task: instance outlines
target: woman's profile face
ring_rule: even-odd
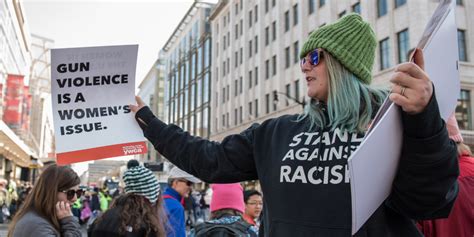
[[[326,52],[322,51],[324,52],[320,52],[319,62],[316,66],[312,65],[311,60],[305,60],[304,63],[301,63],[301,68],[305,78],[307,85],[307,95],[311,98],[316,99],[320,101],[327,102],[328,92],[328,76],[326,64],[324,58]],[[309,52],[305,59],[309,59],[309,55],[313,52]]]
[[[67,195],[67,191],[73,190],[75,191],[79,189],[79,185],[77,185],[75,186],[65,190],[62,190],[58,191],[57,198],[58,196],[58,201],[61,201],[66,202],[70,204],[71,207],[77,199],[77,195],[76,194],[70,199],[68,199]]]

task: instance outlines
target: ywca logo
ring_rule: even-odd
[[[131,145],[129,146],[125,146],[122,148],[124,153],[124,155],[135,154],[141,153],[143,148],[143,145]]]

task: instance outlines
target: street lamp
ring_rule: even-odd
[[[275,91],[273,91],[273,99],[274,103],[277,103],[279,101],[278,96],[278,94],[284,95],[287,99],[289,99],[302,106],[303,110],[306,104],[305,98],[304,97],[302,102],[300,101],[296,98],[292,97],[286,93]]]

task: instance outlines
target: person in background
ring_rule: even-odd
[[[109,209],[90,226],[88,233],[88,237],[162,237],[166,236],[166,231],[165,226],[167,222],[165,213],[163,207],[160,188],[157,178],[150,170],[140,165],[137,160],[130,160],[127,165],[127,169],[124,174],[123,179],[125,186],[125,194],[118,196]]]
[[[210,220],[200,224],[191,232],[190,237],[231,237],[244,236],[253,237],[258,236],[258,230],[252,225],[246,222],[242,217],[244,210],[244,199],[242,186],[238,183],[232,183],[228,184],[211,184],[212,193],[212,197],[210,205],[211,215]]]
[[[450,140],[439,110],[432,82],[424,70],[423,52],[419,49],[415,50],[414,61],[396,65],[390,79],[392,90],[371,86],[377,39],[369,23],[359,15],[351,12],[335,22],[316,29],[309,35],[300,52],[300,65],[307,88],[307,95],[312,99],[302,114],[284,115],[255,124],[238,134],[230,134],[218,142],[191,135],[174,124],[167,124],[158,119],[140,98],[136,96],[137,104],[130,107],[144,135],[154,146],[157,151],[178,167],[208,183],[226,183],[259,180],[264,196],[262,225],[266,236],[277,237],[300,236],[343,237],[352,235],[351,189],[348,160],[362,142],[369,126],[377,111],[387,97],[401,109],[400,118],[403,125],[401,154],[394,179],[389,189],[390,194],[353,236],[358,237],[399,236],[417,237],[421,235],[413,220],[439,218],[448,216],[458,192],[457,177],[459,173],[455,143]],[[392,144],[388,141],[380,149]],[[384,153],[371,155],[383,157]],[[379,167],[366,167],[373,170]]]
[[[42,173],[21,207],[16,214],[9,226],[8,237],[35,237],[39,236],[44,237],[82,237],[78,221],[73,215],[71,211],[71,207],[76,200],[82,195],[83,190],[79,189],[80,179],[76,173],[69,167],[65,166],[58,166],[53,164],[47,167]]]
[[[185,219],[184,204],[184,198],[189,196],[192,189],[192,184],[201,182],[200,180],[176,167],[174,167],[169,171],[168,186],[163,194],[164,203],[170,227],[167,234],[168,237],[185,237],[186,235]]]
[[[464,142],[463,138],[459,130],[458,124],[454,115],[454,114],[447,120],[447,128],[450,138],[457,144],[458,150],[458,156],[460,171],[460,175],[458,176],[459,192],[450,215],[446,218],[420,221],[419,224],[425,237],[449,237],[453,236],[460,237],[474,237],[474,158],[470,149]]]
[[[263,206],[263,202],[262,195],[259,191],[255,190],[246,190],[244,192],[245,212],[243,216],[244,220],[256,227],[258,229],[260,222],[259,224],[258,218],[259,218],[262,211]]]

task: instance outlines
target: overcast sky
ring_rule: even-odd
[[[55,40],[54,47],[59,48],[97,46],[135,44],[139,45],[136,80],[137,86],[147,73],[156,59],[159,52],[192,4],[193,0],[118,0],[113,1],[109,0],[23,0],[23,9],[30,33]],[[86,170],[88,162],[83,162],[72,166],[80,176]],[[132,157],[122,157],[128,160]]]
[[[138,84],[147,73],[156,59],[159,51],[164,45],[191,5],[194,0],[64,0],[23,0],[24,13],[28,22],[30,33],[42,36],[54,40],[56,48],[135,44],[139,45],[136,81]]]

